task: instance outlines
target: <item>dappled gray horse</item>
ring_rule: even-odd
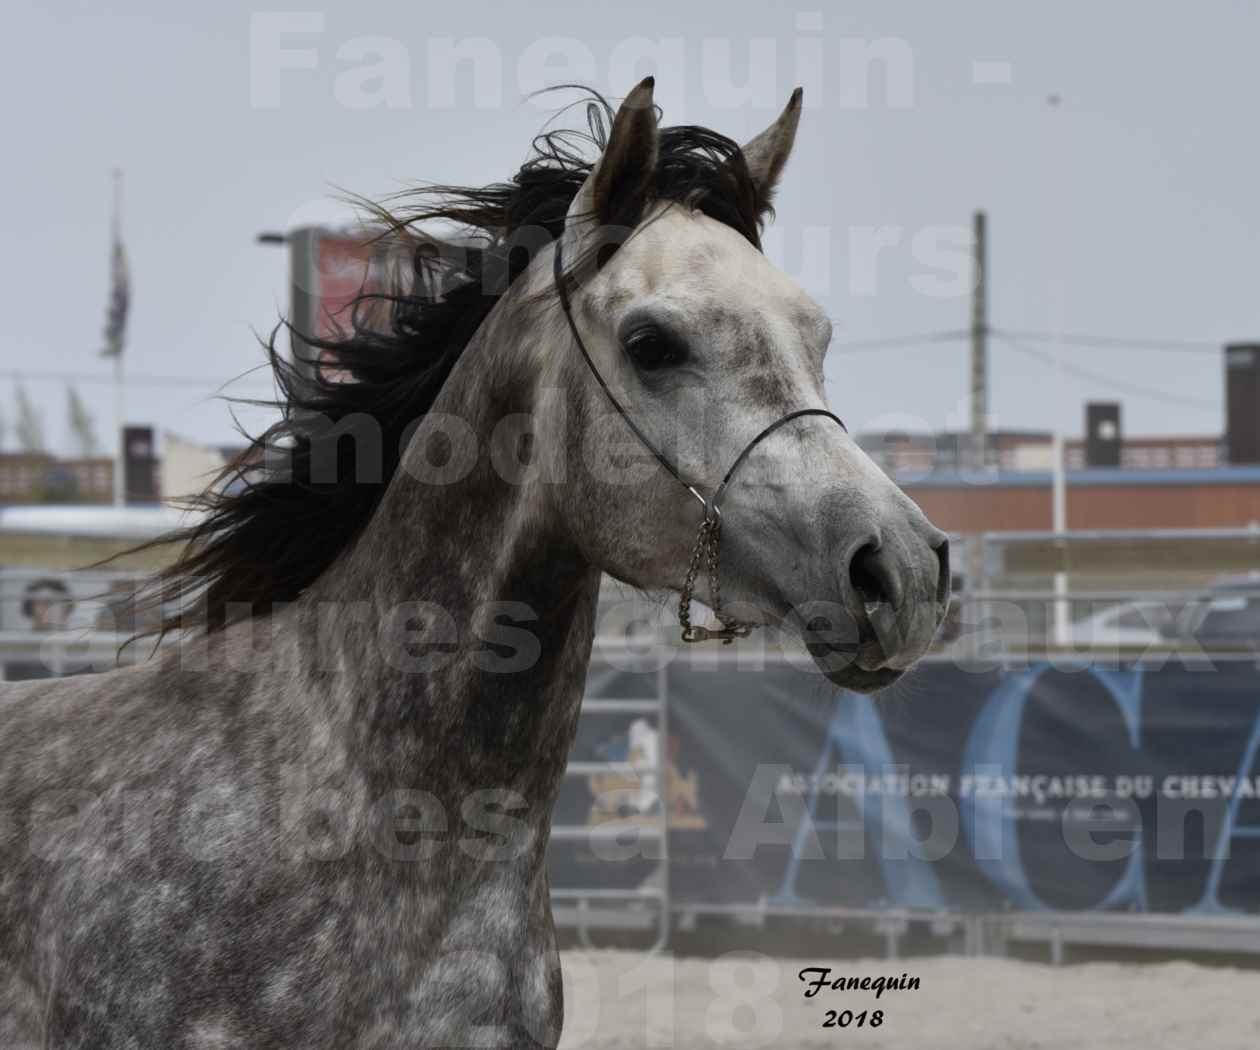
[[[140,665],[101,675],[4,687],[0,708],[0,1043],[6,1048],[402,1048],[449,1046],[554,1046],[562,1023],[561,985],[545,863],[550,814],[578,720],[601,571],[641,588],[678,591],[690,638],[734,638],[761,624],[798,632],[832,683],[867,692],[890,684],[930,646],[949,589],[945,539],[857,447],[826,408],[822,365],[831,330],[825,313],[761,255],[759,232],[796,133],[801,97],[744,149],[701,127],[659,128],[648,79],[613,113],[592,105],[597,164],[582,159],[573,133],[545,135],[511,182],[472,190],[430,188],[385,219],[416,252],[406,285],[358,304],[353,332],[317,346],[325,368],[312,386],[273,353],[285,416],[255,443],[262,458],[210,493],[180,561],[158,581],[153,600],[171,612],[172,641]],[[452,220],[481,240],[438,241],[423,220]],[[720,614],[708,627],[691,621],[691,594]]]

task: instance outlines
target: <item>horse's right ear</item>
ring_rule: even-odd
[[[601,225],[615,225],[630,228],[637,224],[650,197],[658,156],[658,121],[653,99],[654,78],[650,76],[639,83],[624,100],[615,117],[604,151],[576,196],[568,212],[568,220],[594,219]]]

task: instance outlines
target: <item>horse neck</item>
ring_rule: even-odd
[[[425,768],[437,769],[450,786],[517,787],[526,797],[553,796],[574,732],[590,652],[599,575],[563,530],[541,480],[521,484],[502,477],[491,458],[493,428],[508,414],[531,412],[538,382],[520,334],[505,346],[495,334],[521,331],[522,318],[492,317],[462,355],[429,415],[420,424],[374,516],[356,542],[303,599],[308,608],[331,605],[342,629],[316,631],[322,659],[339,659],[351,682],[342,705],[364,761],[383,763],[396,786],[415,783]],[[443,415],[468,422],[477,438],[475,465],[458,479],[441,485],[426,483],[417,465]],[[366,622],[366,631],[343,625]]]

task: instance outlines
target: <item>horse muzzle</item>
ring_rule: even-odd
[[[928,651],[946,614],[950,592],[949,539],[931,525],[916,508],[896,524],[887,523],[847,545],[837,567],[833,585],[841,600],[822,603],[807,603],[798,611],[798,628],[805,645],[823,672],[836,684],[866,692],[892,683]]]

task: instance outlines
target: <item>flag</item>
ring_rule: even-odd
[[[123,351],[130,298],[130,282],[126,254],[120,233],[115,229],[111,269],[111,288],[104,331],[105,344],[101,355],[107,357],[119,357]]]

